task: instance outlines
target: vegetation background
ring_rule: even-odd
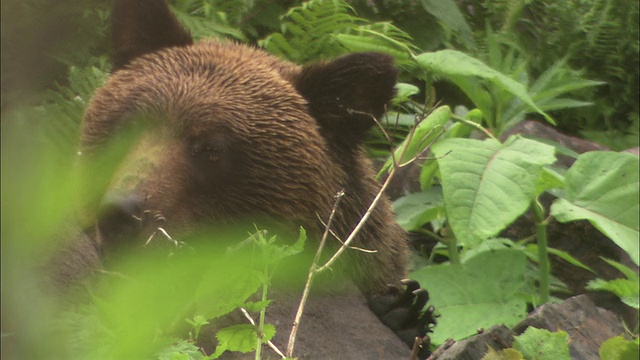
[[[628,158],[585,159],[558,147],[550,148],[517,140],[496,144],[467,142],[473,129],[498,137],[523,119],[553,122],[562,132],[597,142],[617,151],[638,146],[639,121],[639,13],[637,1],[619,0],[552,1],[548,0],[356,0],[352,1],[172,0],[170,6],[196,39],[212,37],[252,44],[289,60],[302,64],[357,51],[383,51],[393,55],[402,71],[398,94],[389,122],[396,143],[410,148],[406,156],[420,156],[425,149],[440,157],[457,146],[472,146],[498,154],[525,147],[541,156],[526,163],[533,175],[532,188],[523,190],[523,201],[509,210],[499,224],[483,227],[484,234],[462,234],[455,226],[457,220],[467,225],[474,213],[471,209],[456,217],[447,188],[470,186],[449,181],[448,171],[469,159],[426,160],[420,174],[421,191],[395,203],[400,222],[407,230],[427,232],[439,240],[441,247],[434,250],[453,264],[466,262],[466,270],[437,267],[431,257],[421,263],[431,295],[439,293],[438,277],[443,285],[453,275],[471,288],[476,280],[469,274],[495,271],[495,279],[511,292],[493,300],[510,305],[516,316],[489,320],[494,323],[521,320],[526,304],[539,304],[550,299],[534,285],[546,280],[558,292],[564,286],[545,278],[544,254],[519,239],[486,242],[525,211],[535,210],[538,196],[545,191],[574,204],[584,186],[580,184],[579,166],[589,169],[621,160],[620,169],[631,172],[631,183],[602,182],[602,192],[621,186],[636,186],[635,192],[625,193],[635,219],[626,225],[636,242],[618,238],[597,227],[631,255],[637,246],[637,165],[628,165]],[[32,264],[49,249],[48,238],[70,212],[75,186],[70,176],[82,112],[94,91],[109,74],[108,52],[110,0],[2,0],[2,227],[3,337],[6,323],[32,331],[25,344],[49,335],[38,320],[52,317],[46,301],[41,302],[29,276]],[[615,292],[637,311],[637,276],[624,270],[626,284],[594,283],[593,288]],[[372,134],[369,144],[372,156],[387,158],[390,153],[387,139],[379,132]],[[570,154],[582,161],[572,171],[551,169],[554,153]],[[537,224],[543,227],[546,216],[562,217],[560,210],[542,208]],[[457,331],[468,337],[469,329],[447,329],[446,335],[435,334],[436,344]],[[169,352],[199,357],[187,343]],[[62,346],[49,344],[46,350],[30,349],[35,359]],[[95,312],[75,322],[96,325]],[[508,245],[496,254],[485,251],[498,243]],[[404,140],[418,118],[422,120],[410,139]],[[558,252],[559,256],[583,267],[569,254]],[[442,320],[450,316],[442,305]],[[203,324],[193,320],[195,332]],[[479,266],[499,262],[501,267]],[[637,328],[631,330],[637,346]],[[497,282],[483,284],[490,290]],[[6,320],[7,311],[17,314]],[[540,177],[552,185],[541,185]],[[454,232],[459,242],[451,241]]]

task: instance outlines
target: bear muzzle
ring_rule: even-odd
[[[97,242],[106,256],[135,248],[140,248],[149,243],[151,238],[166,221],[161,212],[145,208],[147,202],[145,197],[134,193],[106,193],[99,207],[95,225],[95,234]]]

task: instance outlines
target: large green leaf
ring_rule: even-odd
[[[377,176],[381,176],[386,171],[391,171],[394,165],[394,159],[398,165],[410,161],[421,153],[436,140],[443,130],[444,125],[451,117],[451,109],[447,106],[442,106],[433,110],[426,118],[419,122],[413,131],[411,136],[405,139],[396,149],[393,156],[389,158],[379,172]]]
[[[413,193],[402,197],[393,202],[394,210],[397,216],[396,222],[407,231],[412,231],[420,229],[428,222],[445,216],[444,211],[444,206],[441,189],[438,187],[433,187],[418,193]]]
[[[526,258],[523,252],[515,249],[498,249],[493,251],[482,252],[459,265],[446,264],[426,267],[412,273],[410,277],[419,281],[430,292],[430,301],[440,316],[431,339],[434,344],[442,344],[448,337],[458,341],[475,334],[478,328],[489,328],[494,325],[503,323],[510,328],[526,316],[526,301],[517,294],[525,283],[525,270]]]
[[[568,347],[569,339],[569,335],[565,332],[560,330],[556,332],[551,332],[545,329],[538,329],[530,326],[524,333],[514,338],[513,348],[521,352],[524,358],[530,360],[571,360]]]
[[[422,4],[425,10],[435,17],[439,22],[459,36],[460,40],[467,49],[475,49],[476,45],[474,40],[472,31],[454,0],[421,0]]]
[[[437,157],[441,175],[447,219],[459,242],[472,246],[477,244],[482,240],[495,235],[522,214],[536,195],[536,187],[544,164],[551,164],[555,160],[553,147],[539,142],[518,137],[512,137],[503,144],[491,139],[483,141],[470,139],[447,139],[440,141],[433,146],[432,150]]]
[[[522,84],[506,75],[490,67],[481,61],[461,52],[449,49],[430,53],[424,53],[416,57],[417,63],[423,68],[427,70],[443,76],[449,79],[458,85],[467,95],[472,96],[481,89],[477,86],[469,86],[466,80],[470,78],[478,78],[488,81],[503,90],[515,96],[529,106],[530,108],[544,116],[546,120],[555,125],[555,121],[538,107],[528,93],[526,87]],[[485,112],[485,109],[480,108]]]
[[[551,213],[558,221],[563,222],[586,219],[629,254],[635,263],[639,265],[639,227],[638,174],[639,168],[638,157],[631,154],[611,152],[596,151],[582,154],[565,175],[565,183],[566,199],[556,199],[551,208]]]
[[[635,360],[639,358],[639,342],[637,336],[634,341],[626,340],[624,336],[620,334],[620,336],[610,338],[604,341],[600,347],[599,354],[601,359],[614,360]]]
[[[220,330],[216,333],[216,337],[219,343],[214,354],[213,353],[212,358],[218,358],[223,352],[227,351],[247,353],[256,350],[256,346],[258,343],[258,336],[257,329],[254,325],[248,324],[238,324],[229,326]],[[263,343],[269,341],[275,334],[276,330],[274,326],[270,324],[265,324],[264,327],[261,340]]]

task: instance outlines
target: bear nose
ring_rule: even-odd
[[[98,231],[102,239],[103,245],[107,247],[120,244],[135,237],[141,226],[141,217],[143,210],[144,198],[135,194],[120,194],[108,193],[103,199],[98,211],[97,225]]]

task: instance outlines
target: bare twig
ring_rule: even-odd
[[[463,118],[453,114],[450,117],[456,121],[458,121],[475,128],[476,129],[482,132],[488,137],[494,140],[498,141],[498,139],[490,132],[482,126],[472,121]]]
[[[163,227],[157,227],[156,229],[147,240],[143,246],[147,246],[156,235],[159,232],[168,240],[173,243],[176,248],[179,248],[184,245],[184,243],[180,241],[173,239]]]
[[[328,237],[330,227],[340,202],[344,195],[344,190],[340,190],[335,196],[335,201],[328,219],[327,224],[314,258],[313,262],[311,266],[299,306],[295,316],[287,347],[287,357],[293,357],[293,352],[295,344],[295,341],[301,317],[303,313],[312,283],[314,278],[317,274],[317,265],[326,241],[327,235]]]
[[[366,253],[377,253],[378,251],[374,249],[373,250],[369,249],[362,248],[354,246],[348,246],[348,248],[354,250]],[[339,242],[344,245],[344,242],[333,230],[329,229],[330,234]],[[319,215],[318,214],[318,219],[325,228],[327,228],[327,224],[321,219]]]
[[[450,338],[448,338],[445,342],[432,353],[427,359],[428,360],[436,360],[441,355],[448,349],[456,343],[457,342]]]
[[[390,144],[391,148],[392,164],[392,168],[384,182],[366,211],[361,218],[356,226],[333,256],[323,265],[319,267],[318,263],[326,242],[326,239],[329,233],[335,236],[331,230],[331,224],[341,199],[344,195],[344,190],[337,193],[335,197],[335,202],[331,210],[328,221],[324,224],[325,230],[322,237],[309,271],[308,276],[294,321],[290,335],[286,353],[288,357],[293,357],[293,353],[296,337],[300,322],[307,300],[313,280],[315,276],[325,270],[329,269],[339,256],[347,249],[351,247],[350,245],[368,220],[400,166],[399,165],[393,150],[393,144]],[[370,114],[361,113],[370,116],[381,129],[387,139],[392,140],[376,118]],[[410,142],[415,133],[415,126],[409,133],[406,142]],[[407,145],[402,151],[399,159],[403,159],[408,147]]]
[[[277,347],[274,343],[270,340],[266,342],[269,347],[284,360],[286,357]],[[246,309],[242,308],[240,308],[243,314],[253,326],[255,326],[255,322],[253,318],[251,316]]]
[[[369,207],[356,226],[352,231],[343,244],[326,263],[322,266],[315,270],[319,273],[325,270],[330,267],[343,252],[349,247],[351,243],[362,229],[380,200],[394,175],[395,175],[397,168],[398,167],[394,166],[393,167],[382,186],[371,203]]]

